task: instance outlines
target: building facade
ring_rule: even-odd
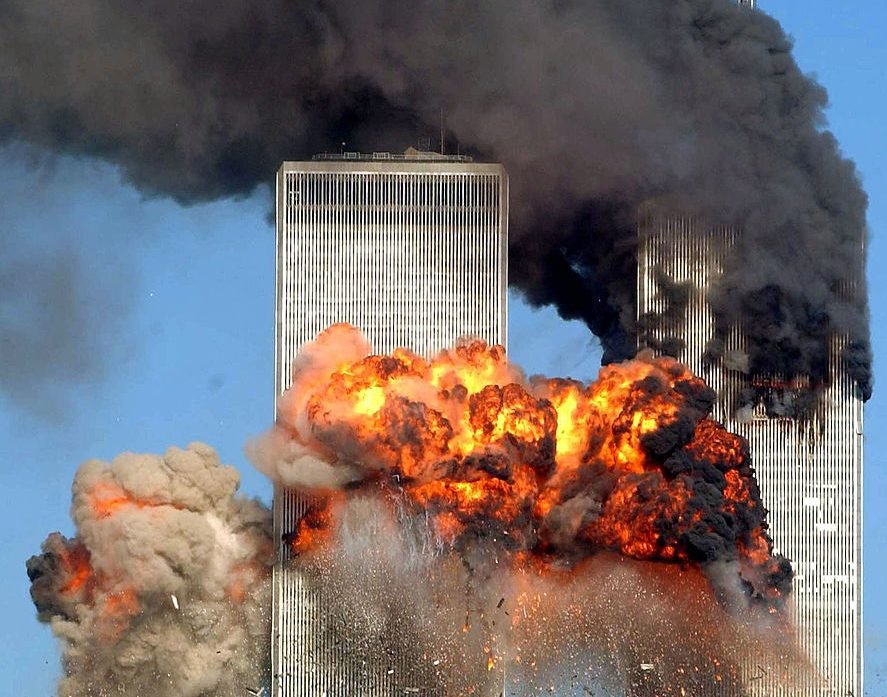
[[[469,158],[408,151],[406,155],[345,153],[308,162],[284,162],[278,173],[276,193],[276,292],[275,393],[278,397],[291,383],[290,366],[300,347],[334,322],[347,322],[361,329],[377,353],[405,346],[426,357],[468,335],[495,345],[506,343],[508,178],[501,165],[472,163]],[[415,683],[416,671],[406,656],[385,656],[377,665],[358,662],[347,644],[333,639],[320,628],[331,610],[311,580],[300,568],[283,538],[304,514],[311,502],[296,492],[277,488],[274,493],[274,535],[280,542],[274,573],[272,636],[272,696],[277,697],[353,697],[434,693]]]
[[[746,678],[748,694],[770,697],[784,695],[811,697],[862,695],[862,530],[863,404],[841,361],[842,337],[835,337],[830,348],[830,383],[817,394],[817,405],[802,417],[781,415],[772,406],[804,398],[811,385],[805,376],[749,375],[744,368],[744,348],[740,328],[734,328],[726,339],[721,358],[715,362],[703,360],[714,333],[714,316],[706,298],[722,272],[738,231],[728,226],[710,226],[698,219],[670,214],[662,205],[648,204],[640,210],[637,291],[640,344],[675,355],[718,392],[714,417],[748,440],[777,553],[790,558],[795,575],[789,608],[799,646],[814,670],[792,670],[751,660]]]

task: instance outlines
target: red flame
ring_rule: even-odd
[[[298,520],[295,530],[286,536],[293,554],[299,555],[323,544],[329,536],[329,529],[332,518],[330,498],[317,498]]]
[[[136,590],[130,587],[108,592],[97,602],[100,610],[96,628],[98,637],[106,641],[116,641],[126,630],[131,620],[140,613],[141,609]]]
[[[96,518],[108,518],[123,509],[131,507],[144,508],[150,505],[133,497],[122,488],[108,482],[100,482],[93,487],[89,493],[90,503]]]
[[[782,566],[773,559],[762,508],[743,440],[707,417],[714,396],[704,383],[672,359],[649,357],[603,368],[597,381],[589,385],[565,380],[526,381],[518,369],[507,362],[503,349],[476,342],[439,355],[429,362],[402,349],[389,356],[372,356],[322,371],[302,366],[296,373],[288,409],[280,417],[294,438],[359,468],[359,479],[388,481],[416,507],[430,514],[438,535],[453,545],[471,531],[501,532],[514,550],[526,550],[538,559],[580,557],[601,549],[611,549],[641,560],[704,561],[709,557],[742,559],[742,566],[762,571],[751,581],[753,585]],[[291,534],[293,551],[303,553],[323,543],[331,518],[328,502],[308,511]],[[337,324],[318,338],[318,344],[335,345],[340,336],[357,330]]]
[[[57,552],[63,574],[63,580],[59,588],[59,592],[68,596],[82,595],[86,598],[91,598],[95,582],[95,578],[91,564],[89,551],[82,543],[74,542],[67,546],[60,546]]]

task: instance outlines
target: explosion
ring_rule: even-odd
[[[317,497],[311,510],[287,536],[293,552],[300,555],[325,542],[339,493],[381,487],[389,499],[429,519],[434,539],[456,552],[491,541],[508,554],[512,564],[566,570],[601,552],[612,551],[636,560],[707,565],[734,563],[748,598],[776,613],[792,582],[789,562],[773,555],[763,506],[745,442],[709,418],[715,394],[674,359],[642,354],[635,360],[603,367],[597,381],[588,385],[569,380],[528,379],[506,359],[503,349],[478,342],[463,344],[428,361],[401,348],[389,356],[372,355],[355,328],[335,324],[303,351],[295,363],[292,387],[282,396],[276,427],[250,447],[256,464],[279,482]]]
[[[268,649],[269,574],[273,551],[268,511],[257,502],[234,496],[240,479],[234,469],[220,464],[212,448],[194,443],[185,450],[171,449],[163,456],[123,454],[110,463],[93,460],[82,464],[74,479],[72,513],[78,534],[72,540],[53,532],[43,544],[42,553],[26,563],[38,615],[62,641],[64,673],[57,694],[69,697],[117,695],[136,697],[181,697],[243,695],[243,684],[257,686],[264,675]]]
[[[656,695],[687,695],[717,683],[735,691],[743,681],[742,656],[753,654],[770,667],[784,664],[794,656],[768,654],[759,641],[762,626],[769,642],[786,627],[780,611],[792,580],[789,562],[775,555],[745,442],[709,418],[715,394],[675,360],[641,353],[636,360],[604,367],[595,383],[526,378],[499,347],[469,342],[427,360],[401,348],[389,356],[372,355],[357,329],[337,324],[301,349],[274,427],[247,447],[258,467],[303,498],[302,514],[283,535],[285,568],[298,572],[320,611],[311,645],[340,647],[309,659],[338,684],[399,693],[498,695],[504,675],[520,694],[591,684],[616,689],[653,689]],[[64,673],[59,696],[207,697],[243,694],[245,685],[258,694],[269,682],[269,574],[274,551],[267,508],[236,496],[238,477],[207,445],[194,444],[159,456],[121,455],[112,462],[88,461],[78,469],[73,488],[74,539],[53,532],[27,566],[38,614],[62,640]]]

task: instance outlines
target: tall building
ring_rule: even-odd
[[[410,149],[403,155],[384,153],[319,156],[312,162],[284,162],[277,175],[276,204],[276,294],[275,387],[278,397],[291,383],[290,366],[300,347],[334,322],[347,322],[361,329],[377,353],[405,346],[426,357],[468,335],[497,345],[506,343],[508,178],[500,164],[475,164],[465,157],[449,157]],[[280,543],[274,574],[272,637],[272,694],[276,697],[352,697],[434,693],[415,683],[417,673],[410,657],[380,654],[376,662],[363,663],[352,648],[323,629],[331,609],[282,539],[305,513],[310,502],[295,492],[277,488],[274,494],[274,532]]]
[[[696,218],[675,216],[663,205],[652,203],[641,207],[639,229],[637,309],[642,344],[677,356],[718,391],[714,417],[748,440],[776,550],[790,559],[796,575],[789,607],[799,645],[815,669],[786,674],[786,666],[769,666],[751,659],[747,679],[748,694],[770,697],[780,695],[811,697],[862,695],[862,444],[863,404],[840,359],[843,339],[836,336],[830,348],[830,384],[819,393],[816,407],[793,416],[792,404],[812,396],[808,377],[747,374],[741,328],[735,328],[726,339],[723,355],[715,364],[703,359],[714,332],[714,317],[708,302],[709,292],[723,270],[738,231],[728,226],[711,226]]]

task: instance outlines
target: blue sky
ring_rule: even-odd
[[[52,253],[73,264],[78,258],[99,320],[112,328],[93,349],[93,369],[80,378],[49,380],[23,402],[0,401],[0,489],[8,498],[2,509],[3,546],[0,550],[0,592],[7,600],[6,630],[0,636],[0,695],[51,695],[59,671],[57,649],[48,629],[36,623],[23,564],[52,529],[72,533],[68,513],[71,477],[79,462],[92,457],[107,459],[125,450],[155,452],[196,440],[208,442],[243,473],[243,491],[269,502],[270,486],[243,458],[243,442],[271,423],[273,382],[273,231],[268,223],[266,195],[185,208],[163,199],[147,199],[122,182],[115,168],[100,163],[67,159],[37,161],[15,148],[0,149],[0,221],[16,234],[29,236],[35,254]],[[830,93],[829,123],[847,155],[857,162],[870,198],[869,274],[876,377],[875,395],[866,408],[865,530],[865,608],[866,694],[887,695],[887,603],[878,584],[887,571],[882,541],[887,535],[887,508],[880,503],[887,486],[887,463],[882,455],[887,445],[887,374],[879,357],[887,355],[887,283],[879,274],[887,259],[887,226],[884,127],[887,108],[883,77],[887,55],[882,35],[887,9],[873,0],[851,3],[790,1],[761,3],[761,9],[775,15],[797,42],[795,55],[804,70],[815,74]],[[596,373],[599,350],[583,326],[561,321],[551,310],[531,311],[512,296],[508,344],[512,358],[530,371],[588,379]],[[65,341],[56,339],[49,351],[65,353]]]

